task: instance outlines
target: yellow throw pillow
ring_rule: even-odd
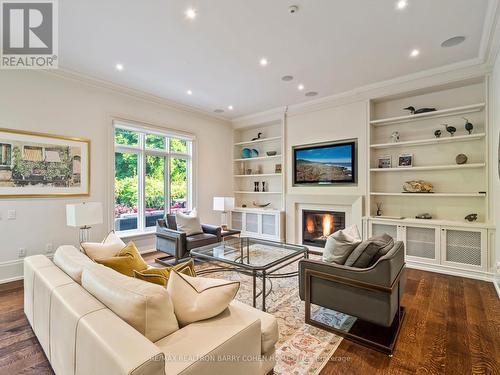
[[[134,270],[143,271],[147,269],[148,267],[147,263],[145,262],[133,242],[131,242],[121,250],[116,256],[102,259],[96,259],[95,262],[102,264],[115,270],[116,271],[128,276],[133,277],[134,275]]]
[[[194,268],[194,264],[193,260],[191,260],[186,262],[180,263],[171,267],[163,268],[151,268],[141,271],[134,270],[134,276],[135,278],[164,286],[166,286],[168,281],[169,276],[172,270],[174,270],[178,272],[192,277],[196,277],[196,273]]]

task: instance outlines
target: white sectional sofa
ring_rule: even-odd
[[[92,261],[72,246],[63,246],[57,250],[53,262],[43,255],[27,257],[24,262],[24,305],[25,313],[55,373],[63,375],[164,374],[218,374],[269,374],[275,365],[274,347],[278,337],[277,322],[273,316],[236,301],[232,302],[224,312],[213,318],[187,325],[153,342],[121,318],[82,286],[82,274],[88,278],[87,273],[100,274],[114,273],[113,278],[128,283],[145,282],[124,276]],[[117,290],[108,290],[111,295],[121,292]]]

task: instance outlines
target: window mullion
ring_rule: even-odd
[[[139,177],[138,196],[139,200],[138,215],[138,229],[141,231],[145,231],[145,185],[146,163],[146,159],[144,150],[145,148],[145,137],[144,133],[139,133],[139,147],[141,151],[139,155]]]
[[[166,137],[166,147],[167,153],[165,157],[165,179],[164,177],[165,185],[165,214],[170,214],[171,212],[171,198],[170,177],[170,156],[169,152],[170,148],[170,138]]]

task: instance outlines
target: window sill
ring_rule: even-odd
[[[116,232],[117,235],[122,239],[142,238],[151,236],[155,235],[155,231],[153,230],[151,231],[134,231],[120,232]]]

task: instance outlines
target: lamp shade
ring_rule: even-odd
[[[214,197],[213,200],[213,210],[216,211],[226,212],[232,209],[234,209],[235,205],[235,201],[234,197]]]
[[[102,206],[102,202],[86,202],[88,203],[70,204],[66,205],[66,213],[67,225],[73,227],[82,227],[97,224],[101,224],[103,221]]]

